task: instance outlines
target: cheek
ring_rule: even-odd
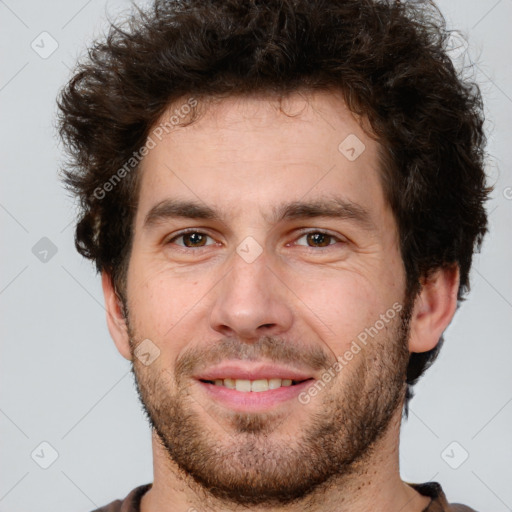
[[[322,278],[308,276],[295,279],[295,284],[291,287],[299,298],[298,305],[301,311],[299,315],[325,344],[326,348],[336,355],[343,354],[357,337],[367,328],[375,324],[382,314],[389,310],[396,299],[389,288],[382,288],[383,281],[378,281],[356,272],[345,270],[340,270]]]
[[[167,267],[146,261],[142,258],[134,258],[131,263],[128,275],[128,290],[130,319],[136,335],[163,342],[169,339],[177,340],[182,339],[178,333],[184,328],[190,337],[191,332],[190,323],[192,318],[196,321],[198,312],[201,308],[202,303],[207,302],[208,291],[212,289],[215,283],[215,276],[203,275],[177,275]]]

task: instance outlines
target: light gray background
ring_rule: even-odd
[[[54,134],[55,94],[71,75],[69,69],[86,44],[105,27],[106,14],[115,15],[129,7],[129,1],[82,0],[43,2],[32,0],[0,0],[1,63],[0,67],[1,171],[0,209],[2,260],[0,277],[1,339],[0,377],[1,381],[0,412],[1,445],[0,511],[88,511],[127,494],[134,487],[152,480],[150,434],[136,396],[128,363],[116,351],[107,331],[100,282],[90,263],[76,254],[73,243],[74,206],[56,178],[63,154]],[[489,206],[491,231],[472,271],[472,292],[448,329],[441,357],[417,387],[409,421],[403,425],[401,447],[401,476],[408,482],[440,481],[450,500],[463,502],[482,512],[512,510],[512,342],[512,279],[511,266],[512,180],[510,165],[512,158],[512,84],[511,47],[512,0],[443,0],[438,4],[452,25],[469,35],[471,57],[479,64],[474,68],[485,95],[491,160],[489,171],[496,188]],[[31,249],[45,236],[56,246],[57,254],[39,252],[37,258]],[[30,46],[34,40],[39,52],[51,50],[51,39],[39,35],[46,30],[59,45],[55,52],[44,59]],[[37,465],[51,462],[52,450],[39,444],[45,440],[59,453],[56,461],[46,470]],[[470,456],[457,470],[449,467],[462,461],[466,450]]]

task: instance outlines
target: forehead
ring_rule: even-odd
[[[175,102],[149,132],[155,145],[143,159],[138,214],[145,215],[155,204],[173,197],[186,198],[228,211],[229,216],[238,218],[259,213],[268,220],[270,211],[278,209],[283,203],[307,198],[312,200],[334,195],[356,204],[377,209],[385,207],[380,180],[379,143],[364,131],[359,121],[346,106],[340,93],[318,91],[311,93],[294,93],[282,99],[262,96],[235,96],[216,101],[198,101],[199,117],[189,125],[169,125],[168,121],[188,99]],[[167,130],[160,129],[167,121]]]

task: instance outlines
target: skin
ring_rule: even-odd
[[[142,161],[140,191],[125,292],[128,317],[124,316],[109,275],[102,274],[109,330],[121,354],[132,362],[139,392],[153,426],[154,483],[141,502],[142,512],[188,511],[346,511],[422,511],[431,502],[400,479],[398,449],[408,353],[432,350],[454,315],[459,278],[457,268],[440,269],[425,281],[406,319],[405,272],[399,250],[396,223],[383,193],[379,175],[379,143],[368,136],[337,93],[327,91],[289,95],[280,111],[275,100],[263,97],[232,97],[205,106],[203,115],[193,125],[178,127],[161,139]],[[403,307],[401,315],[397,315],[306,405],[292,399],[267,413],[237,413],[209,398],[192,377],[193,371],[212,363],[215,355],[224,360],[247,356],[307,370],[318,380],[323,371],[313,366],[315,354],[326,368],[349,350],[356,337],[395,305]],[[366,225],[347,218],[313,217],[278,220],[272,218],[273,209],[289,201],[313,201],[337,196],[357,205],[369,214]],[[144,222],[152,208],[164,199],[192,200],[218,210],[219,219],[160,218],[149,226]],[[350,162],[337,148],[349,134],[355,134],[366,148],[356,160]],[[147,367],[134,354],[135,347],[147,338],[159,349],[159,357]],[[249,263],[235,251],[248,236],[261,247],[261,255]],[[210,237],[193,239],[197,246],[185,247],[192,239],[176,238],[187,227]],[[307,238],[304,232],[327,231],[333,238]]]

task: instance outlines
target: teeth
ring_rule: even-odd
[[[268,380],[268,388],[271,389],[276,389],[282,386],[282,379],[277,378],[273,378]]]
[[[247,392],[251,391],[251,382],[252,381],[248,380],[237,379],[236,381],[235,379],[235,387],[237,391]]]
[[[232,389],[236,389],[236,383],[234,379],[226,378],[228,379],[224,379],[224,381],[220,380],[219,381],[215,381],[216,385],[223,385],[228,388]],[[217,382],[220,382],[220,384],[217,384]]]
[[[292,379],[281,379],[277,378],[252,380],[227,378],[225,379],[215,379],[213,383],[217,386],[222,386],[242,392],[261,392],[279,388],[283,386],[286,387],[292,385]]]

